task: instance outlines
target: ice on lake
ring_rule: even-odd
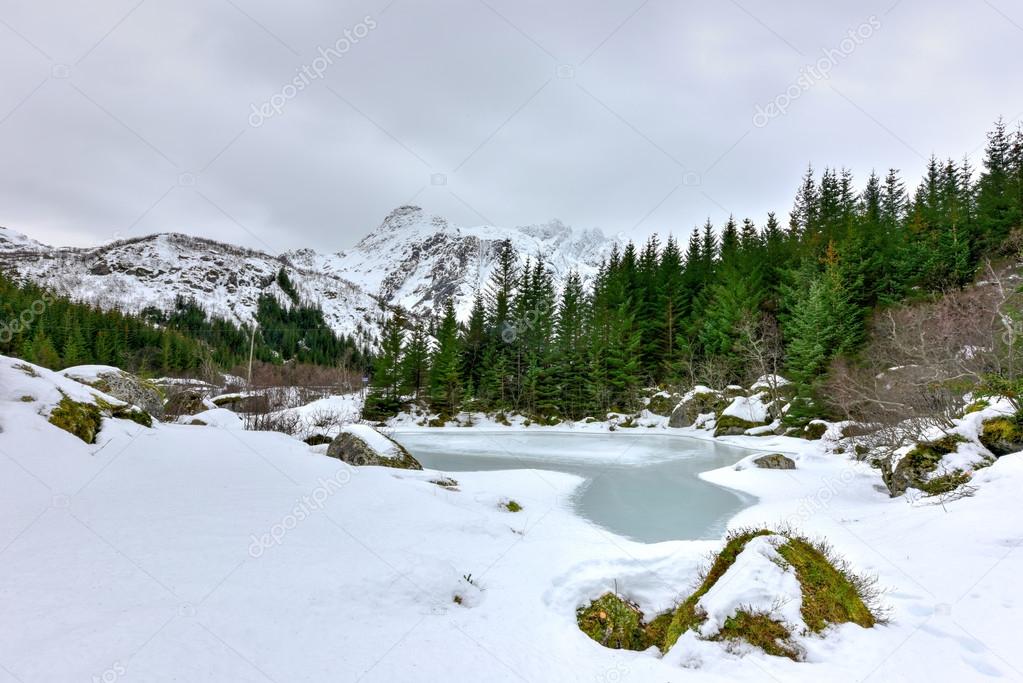
[[[576,474],[586,481],[575,493],[570,503],[579,515],[612,532],[642,542],[720,538],[729,518],[755,501],[749,496],[700,480],[698,473],[734,464],[750,452],[718,443],[676,436],[625,433],[573,434],[548,432],[524,433],[447,430],[432,432],[397,432],[391,435],[402,444],[427,468],[448,472],[534,469],[541,478],[545,469]]]

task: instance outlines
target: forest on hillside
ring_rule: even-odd
[[[180,375],[209,377],[248,362],[252,329],[209,315],[195,301],[179,296],[170,312],[150,306],[137,314],[118,310],[108,310],[55,295],[31,283],[18,283],[0,273],[0,353],[16,356],[53,370],[83,364],[113,365],[144,375]],[[302,301],[283,269],[277,275],[277,282],[290,300],[286,306],[270,295],[261,295],[257,306],[253,356],[259,362],[277,365],[288,362],[321,366],[343,367],[357,373],[368,366],[370,350],[359,347],[352,338],[335,334],[325,321],[319,307]]]
[[[836,359],[853,360],[865,342],[871,315],[901,302],[933,300],[971,284],[982,262],[1019,251],[1023,221],[1023,127],[1013,132],[1000,119],[989,134],[981,169],[974,169],[968,161],[930,159],[923,180],[912,190],[896,169],[870,175],[860,189],[846,168],[807,169],[785,224],[772,212],[763,224],[731,218],[718,230],[710,222],[692,231],[686,242],[653,236],[643,246],[630,243],[604,261],[590,289],[571,273],[558,293],[551,273],[537,256],[523,268],[507,243],[492,278],[476,296],[468,321],[457,321],[452,303],[441,320],[423,324],[396,313],[387,320],[376,361],[365,416],[379,420],[416,402],[446,416],[461,410],[516,411],[549,420],[636,410],[643,387],[704,384],[716,387],[749,381],[764,374],[781,373],[798,384],[798,394],[809,406]],[[798,407],[788,414],[798,420]]]

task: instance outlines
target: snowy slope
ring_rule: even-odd
[[[86,249],[48,247],[10,230],[0,229],[0,268],[74,299],[136,312],[148,306],[170,309],[178,295],[196,300],[208,313],[242,324],[252,322],[260,294],[269,293],[288,306],[289,301],[274,280],[283,266],[304,299],[319,303],[329,324],[339,333],[352,335],[363,341],[375,338],[379,308],[375,299],[359,288],[339,277],[294,267],[285,260],[262,252],[175,233],[162,234],[121,241]]]
[[[760,502],[741,513],[731,525],[789,522],[811,534],[824,534],[859,570],[877,573],[891,609],[891,624],[867,630],[849,624],[803,640],[808,660],[801,663],[686,636],[667,654],[605,650],[577,630],[574,609],[615,586],[649,613],[668,608],[698,580],[698,567],[720,543],[683,541],[645,545],[616,536],[573,515],[569,499],[582,480],[569,474],[533,470],[457,474],[457,488],[431,483],[440,473],[349,467],[286,435],[157,423],[153,429],[118,420],[106,420],[96,444],[88,445],[48,424],[41,414],[70,380],[38,368],[32,378],[0,356],[0,681],[140,680],[145,681],[669,681],[702,683],[723,681],[957,681],[1023,679],[1021,591],[1023,520],[1018,513],[1023,455],[1006,456],[976,475],[977,495],[940,506],[908,503],[879,492],[877,471],[799,439],[770,440],[795,456],[797,470],[773,471],[744,466],[708,472],[706,478],[756,495]],[[507,496],[524,505],[518,514],[500,508]],[[608,434],[619,439],[675,438],[637,434]]]

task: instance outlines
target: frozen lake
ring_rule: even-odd
[[[448,472],[519,469],[535,469],[541,478],[545,469],[581,475],[587,481],[575,492],[571,504],[579,515],[615,533],[642,542],[720,538],[728,518],[755,501],[744,494],[703,481],[697,475],[702,472],[733,464],[751,452],[718,443],[665,435],[617,433],[603,434],[536,432],[488,432],[465,429],[430,432],[396,432],[391,436],[404,445],[425,467]]]

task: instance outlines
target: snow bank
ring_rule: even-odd
[[[107,420],[94,445],[49,425],[45,412],[62,394],[84,401],[96,391],[52,372],[0,358],[0,592],[0,679],[31,681],[91,680],[118,666],[126,680],[321,681],[325,680],[668,681],[680,683],[851,680],[951,681],[1018,678],[1023,668],[1019,576],[1023,574],[1023,517],[1015,513],[1023,483],[1023,454],[1005,456],[975,475],[976,495],[937,506],[888,499],[875,469],[800,439],[735,437],[728,442],[799,454],[799,469],[784,472],[726,467],[701,476],[759,499],[729,522],[732,528],[790,523],[807,535],[825,537],[859,570],[877,575],[891,610],[891,624],[871,629],[842,625],[822,638],[804,638],[805,663],[755,652],[734,655],[722,644],[683,637],[664,659],[655,652],[606,651],[577,629],[574,608],[616,587],[650,614],[669,609],[720,543],[684,541],[640,545],[575,517],[568,501],[584,480],[577,476],[532,470],[457,473],[457,490],[432,483],[444,473],[348,467],[285,435],[156,423],[151,430],[124,420]],[[788,579],[768,566],[770,549],[763,546],[742,560],[751,580],[786,590]],[[511,498],[522,504],[522,512],[510,513],[498,503]],[[707,604],[717,612],[727,609],[723,592]],[[706,432],[679,430],[682,435],[710,439]],[[669,431],[636,429],[668,438]],[[745,590],[745,577],[728,582]],[[472,593],[460,606],[454,595]]]

